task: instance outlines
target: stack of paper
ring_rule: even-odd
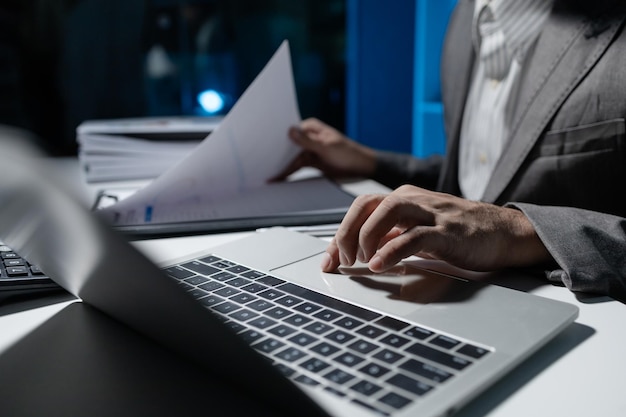
[[[221,121],[221,117],[160,117],[158,118],[142,118],[107,120],[93,120],[82,123],[77,129],[77,139],[79,146],[79,160],[87,182],[94,182],[143,179],[155,178],[183,159],[192,152],[202,140],[215,130]]]

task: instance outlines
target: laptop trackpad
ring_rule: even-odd
[[[349,302],[393,314],[406,315],[432,303],[445,303],[462,301],[471,297],[481,286],[474,283],[416,267],[410,263],[400,264],[383,274],[374,274],[364,266],[343,267],[336,273],[323,273],[320,269],[321,256],[319,255],[271,271],[277,275],[286,277],[293,282]]]

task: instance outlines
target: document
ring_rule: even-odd
[[[346,193],[331,181],[321,177],[278,183],[267,182],[281,172],[300,150],[287,136],[289,127],[300,124],[300,120],[288,42],[285,41],[215,130],[195,148],[193,152],[139,191],[117,203],[98,210],[110,223],[132,234],[164,234],[191,231],[217,231],[243,228],[250,229],[273,225],[288,225],[314,223],[327,223],[339,221],[353,200],[353,196]]]

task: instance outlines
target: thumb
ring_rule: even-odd
[[[322,145],[314,139],[302,129],[298,127],[291,127],[289,130],[289,136],[294,142],[305,150],[310,151],[314,153],[318,153]]]

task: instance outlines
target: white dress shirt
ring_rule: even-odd
[[[509,136],[511,109],[511,97],[515,96],[524,57],[529,46],[536,38],[552,7],[553,0],[476,0],[473,24],[473,41],[478,57],[474,76],[466,104],[462,123],[459,156],[459,184],[464,197],[473,200],[481,199],[491,175]]]

